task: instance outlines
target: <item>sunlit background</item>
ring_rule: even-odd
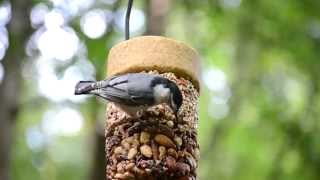
[[[320,1],[300,0],[271,1],[267,0],[256,1],[250,0],[205,0],[201,1],[181,0],[147,0],[135,2],[132,12],[130,30],[132,36],[144,35],[155,22],[149,22],[157,19],[164,30],[163,35],[188,43],[199,51],[203,63],[199,139],[202,153],[198,174],[201,180],[219,179],[223,180],[248,179],[315,180],[320,178],[320,123],[319,118],[320,98]],[[23,79],[19,96],[19,112],[13,132],[10,170],[11,180],[65,180],[94,179],[94,174],[105,173],[95,165],[104,161],[103,139],[97,138],[104,136],[104,114],[105,103],[93,97],[73,96],[75,84],[80,80],[104,79],[106,58],[111,47],[124,39],[124,19],[127,1],[111,0],[38,0],[33,2],[29,15],[31,34],[25,34],[27,41],[23,43],[26,56],[21,55],[21,73]],[[12,18],[12,6],[19,1],[1,1],[0,12],[0,86],[7,73],[3,62],[10,46],[14,46],[9,39],[8,24]]]

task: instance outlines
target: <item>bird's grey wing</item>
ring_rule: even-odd
[[[114,86],[105,87],[101,89],[101,93],[99,94],[98,95],[108,100],[108,101],[115,102],[121,104],[130,105],[134,105],[131,99],[131,98],[128,93],[126,88],[124,86],[126,85],[122,84],[121,85],[120,87]]]
[[[116,75],[111,77],[107,80],[107,84],[105,85],[110,86],[115,86],[123,84],[127,84],[129,80],[130,74],[127,74],[123,75]]]
[[[151,82],[155,76],[144,73],[130,73],[124,75],[114,76],[105,81],[101,89],[101,93],[96,93],[100,96],[110,101],[115,102],[126,105],[133,106],[148,105],[152,105],[154,102],[153,94],[153,90],[150,86]]]
[[[129,80],[132,75],[133,74],[125,74],[127,75],[114,76],[108,79],[108,81],[106,85],[101,89],[102,93],[99,95],[101,96],[109,101],[131,106],[137,106],[146,104],[150,103],[148,102],[145,101],[143,96],[140,96],[140,94],[134,93],[130,93],[129,86]]]
[[[154,102],[153,92],[153,88],[151,87],[151,83],[154,77],[154,75],[152,75],[144,73],[133,73],[135,74],[131,74],[128,78],[128,92],[131,98],[131,100],[137,104],[144,105],[152,105]]]
[[[153,97],[148,96],[130,95],[127,91],[123,91],[118,88],[109,87],[105,89],[103,94],[102,96],[109,101],[130,106],[131,106],[152,105],[154,101],[153,102]]]

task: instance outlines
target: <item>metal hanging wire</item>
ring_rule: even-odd
[[[126,16],[125,21],[125,39],[128,40],[129,40],[130,36],[130,19],[131,11],[133,3],[133,0],[129,0],[127,8]]]

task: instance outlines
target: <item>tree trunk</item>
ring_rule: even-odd
[[[29,35],[30,29],[29,16],[29,12],[32,2],[31,0],[12,0],[11,2],[12,10],[12,19],[10,23],[8,28],[9,36],[9,47],[6,55],[3,61],[4,71],[5,69],[5,75],[2,84],[0,84],[0,97],[1,101],[0,106],[0,180],[6,180],[10,179],[10,149],[13,139],[13,131],[19,108],[19,101],[21,74],[21,68],[23,60],[25,56],[24,49],[24,45]]]
[[[91,168],[89,180],[100,180],[104,179],[105,175],[106,166],[105,155],[104,146],[105,148],[105,139],[103,125],[102,127],[99,123],[99,121],[96,122],[97,126],[95,130],[94,141],[94,147],[93,156],[94,154],[93,164]]]
[[[146,35],[162,35],[164,34],[166,29],[166,25],[167,21],[166,22],[166,17],[168,13],[171,2],[170,0],[147,0],[147,10],[146,8],[147,16]]]

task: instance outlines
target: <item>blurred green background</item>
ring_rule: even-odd
[[[198,170],[199,180],[218,180],[320,180],[320,91],[320,0],[314,0],[183,0],[135,0],[131,19],[131,35],[162,35],[186,42],[198,50],[202,58],[203,70],[203,83],[200,104],[199,138],[201,149],[201,158]],[[13,0],[0,2],[0,173],[0,180],[65,180],[104,179],[104,122],[105,104],[92,97],[76,97],[72,94],[77,80],[103,79],[105,75],[105,60],[111,47],[124,39],[124,17],[127,1],[113,0]]]

